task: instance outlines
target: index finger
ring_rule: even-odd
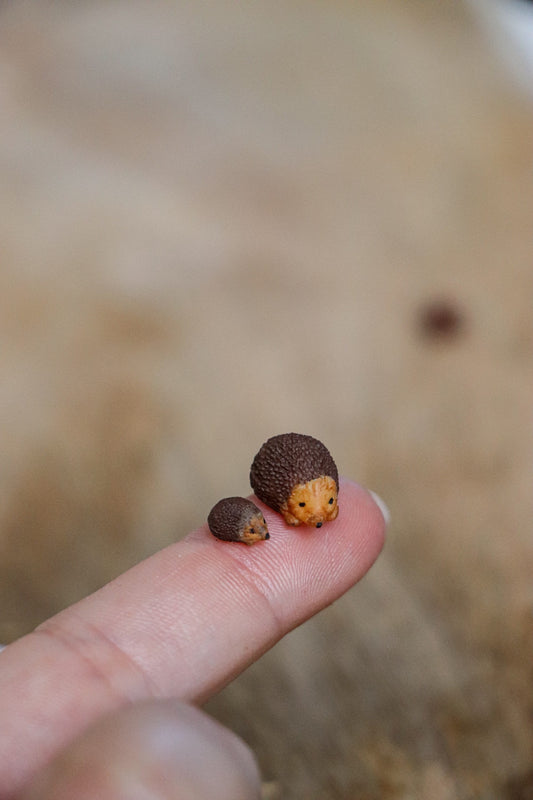
[[[367,491],[354,484],[343,481],[340,488],[339,517],[319,530],[289,528],[280,517],[257,501],[264,513],[271,533],[271,540],[250,546],[217,541],[204,526],[183,540],[155,554],[87,598],[52,618],[27,636],[9,646],[0,656],[0,773],[3,787],[18,788],[30,774],[96,717],[121,705],[148,697],[176,696],[194,702],[203,702],[267,650],[286,633],[340,596],[367,571],[383,547],[384,517]]]

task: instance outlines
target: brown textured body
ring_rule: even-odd
[[[289,433],[272,437],[263,444],[253,461],[250,473],[250,483],[258,498],[267,505],[280,513],[288,524],[296,526],[303,524],[319,527],[325,522],[335,519],[338,514],[338,471],[335,463],[327,448],[316,438],[303,434]]]
[[[250,544],[269,539],[268,529],[262,513],[254,503],[242,497],[229,497],[218,501],[208,515],[208,525],[211,532],[216,538],[225,541],[239,542]]]

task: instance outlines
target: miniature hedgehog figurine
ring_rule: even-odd
[[[262,513],[258,507],[249,500],[239,497],[228,497],[217,502],[208,515],[208,525],[211,532],[216,538],[226,541],[240,542],[250,545],[270,538],[266,522]]]
[[[334,520],[338,514],[338,471],[331,455],[325,446],[318,440],[308,435],[289,433],[272,437],[264,443],[254,459],[250,473],[251,486],[259,499],[274,510],[282,514],[286,523],[295,526],[303,525],[321,527],[324,522]]]

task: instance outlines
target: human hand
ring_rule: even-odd
[[[339,597],[365,574],[381,550],[385,525],[383,515],[368,492],[351,482],[341,481],[338,519],[317,530],[288,528],[280,516],[258,502],[272,534],[269,541],[251,546],[217,541],[204,526],[132,568],[99,591],[63,611],[0,652],[0,800],[161,800],[209,800],[249,800],[259,797],[259,777],[252,754],[238,738],[195,707],[226,685],[288,632]]]

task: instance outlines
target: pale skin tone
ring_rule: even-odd
[[[234,678],[289,631],[338,598],[364,575],[381,551],[385,525],[382,513],[365,489],[344,481],[339,492],[339,518],[318,530],[289,528],[280,516],[254,499],[266,517],[271,539],[251,546],[218,541],[204,526],[181,541],[152,556],[94,594],[49,620],[34,632],[7,647],[0,656],[0,800],[144,800],[173,799],[258,800],[261,785],[253,757],[243,743],[196,708]]]

